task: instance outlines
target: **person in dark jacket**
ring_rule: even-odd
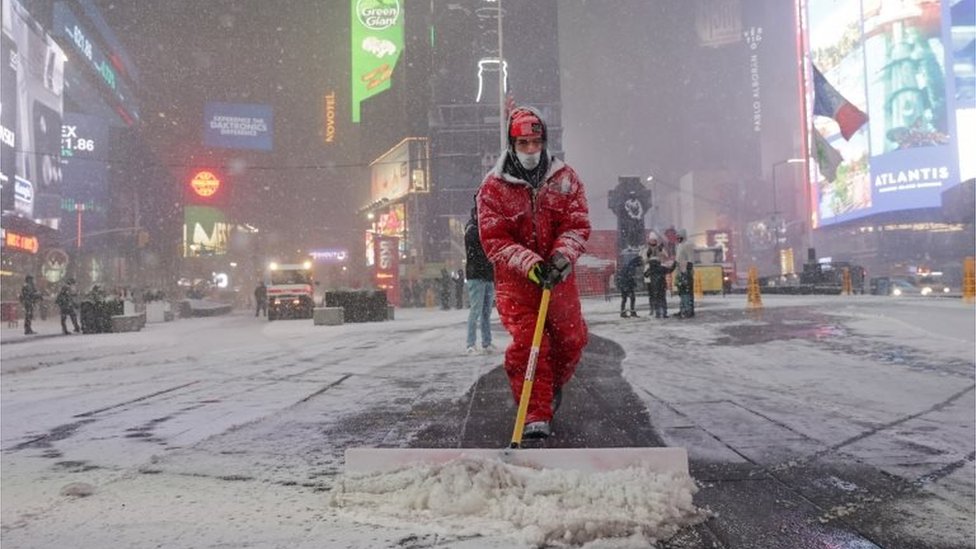
[[[70,333],[65,322],[70,317],[73,327],[74,334],[80,332],[80,328],[78,322],[75,310],[77,307],[77,292],[75,286],[75,280],[70,277],[60,289],[54,301],[59,308],[62,331],[66,336]]]
[[[35,334],[31,326],[34,314],[34,308],[35,304],[41,301],[42,297],[40,293],[36,288],[34,284],[34,278],[29,275],[25,277],[25,284],[22,286],[19,299],[24,309],[24,330],[25,335]]]
[[[617,281],[617,286],[621,293],[621,299],[620,314],[621,318],[638,317],[635,306],[637,281],[636,276],[642,263],[640,256],[635,256],[629,260],[623,268],[618,272]],[[626,308],[626,304],[629,298],[630,309],[629,314]]]
[[[459,268],[451,274],[455,291],[455,309],[461,309],[464,307],[464,300],[465,276],[464,270]]]
[[[655,318],[669,318],[666,296],[666,278],[668,274],[674,271],[676,264],[672,262],[668,265],[663,265],[659,256],[655,255],[648,256],[648,262],[644,270],[644,278],[648,280],[647,284],[650,306]]]
[[[258,317],[263,313],[267,317],[267,287],[262,280],[257,286],[254,291],[256,309],[255,316]]]
[[[450,299],[452,283],[452,278],[450,273],[446,268],[442,268],[441,270],[439,282],[439,292],[441,308],[443,310],[450,310]]]
[[[481,352],[489,353],[495,350],[492,340],[490,325],[491,312],[494,307],[494,270],[484,251],[480,240],[477,216],[477,206],[471,209],[471,217],[465,226],[465,247],[466,253],[465,274],[470,306],[469,315],[467,323],[467,341],[466,352],[471,355],[478,352],[476,345],[477,328],[480,320],[482,347]]]

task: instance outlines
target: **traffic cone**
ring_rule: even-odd
[[[841,293],[847,295],[853,295],[851,275],[849,267],[844,267],[842,273],[842,289]]]

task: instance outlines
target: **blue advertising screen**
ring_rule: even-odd
[[[973,110],[971,83],[968,98],[956,73],[960,63],[954,60],[953,29],[952,0],[805,0],[808,74],[818,69],[827,83],[818,87],[810,77],[807,82],[808,114],[811,147],[814,212],[818,225],[831,225],[876,214],[908,209],[941,207],[941,194],[964,179],[973,177],[971,166],[961,173],[960,150],[973,146],[971,133],[962,122]],[[867,114],[867,123],[851,122],[850,109]],[[815,131],[831,149],[817,149]],[[825,159],[834,154],[839,154],[832,170]]]
[[[269,151],[273,149],[273,111],[270,105],[212,102],[205,105],[204,120],[205,124],[203,141],[206,146],[233,149],[252,149]]]

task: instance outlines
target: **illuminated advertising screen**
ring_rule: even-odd
[[[208,146],[231,149],[249,149],[269,151],[273,150],[273,111],[270,105],[212,102],[206,104],[204,110],[205,125],[203,143]]]
[[[375,201],[385,198],[392,200],[405,196],[410,190],[410,156],[409,141],[404,140],[390,151],[379,158],[370,165],[371,179],[371,199]]]
[[[401,0],[351,0],[351,80],[352,116],[353,123],[359,123],[361,102],[389,88],[391,76],[404,46],[403,13]]]
[[[75,241],[80,223],[83,236],[107,229],[108,194],[108,173],[106,160],[108,149],[108,125],[103,119],[87,115],[69,112],[64,115],[61,128],[61,169],[62,173],[61,232],[65,241]]]
[[[66,2],[60,1],[54,3],[53,14],[53,27],[52,32],[56,37],[63,38],[62,42],[76,55],[72,58],[78,60],[92,71],[115,105],[119,108],[118,113],[127,124],[131,125],[139,119],[139,113],[134,96],[112,58],[117,56],[102,43],[103,38],[99,32],[81,22]]]
[[[203,206],[185,206],[184,211],[183,245],[184,257],[192,257],[222,255],[227,253],[229,240],[233,226],[227,220],[223,212],[215,208]]]
[[[800,4],[805,13],[805,39],[808,67],[806,78],[815,224],[829,225],[881,213],[909,209],[941,207],[941,193],[960,182],[960,147],[967,138],[958,132],[957,116],[972,108],[972,94],[968,101],[957,95],[953,64],[952,28],[949,0],[806,0]]]
[[[3,91],[0,95],[2,118],[0,140],[3,144],[0,171],[3,175],[2,209],[56,228],[60,221],[61,180],[60,159],[60,136],[63,98],[65,54],[60,47],[29,14],[18,0],[3,0],[2,63]]]

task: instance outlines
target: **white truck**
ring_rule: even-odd
[[[312,277],[312,265],[309,260],[301,264],[279,264],[274,262],[270,263],[266,272],[267,300],[267,317],[269,321],[288,318],[302,318],[309,319],[313,318],[314,308],[314,283]]]

